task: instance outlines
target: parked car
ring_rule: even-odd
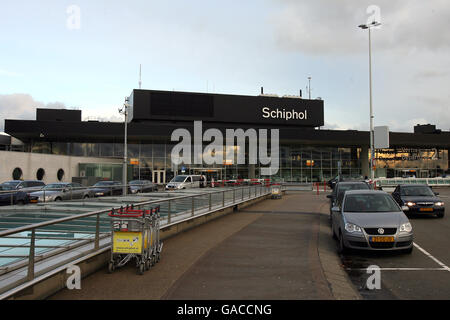
[[[1,184],[2,186],[7,188],[10,190],[18,190],[26,192],[33,192],[42,189],[45,185],[46,184],[42,181],[38,180],[10,180],[12,181],[8,181]]]
[[[158,185],[148,180],[133,180],[129,182],[131,193],[135,194],[136,193],[142,193],[149,192],[158,191]]]
[[[96,197],[104,196],[117,195],[122,195],[123,193],[122,188],[122,182],[116,181],[111,181],[103,180],[105,181],[100,181],[95,184],[90,188]],[[128,193],[131,193],[130,187],[128,187]]]
[[[67,200],[84,199],[89,198],[94,196],[93,192],[89,189],[85,187],[78,183],[53,183],[45,186],[42,190],[30,193],[29,195],[31,203],[43,202],[47,202]]]
[[[349,249],[372,250],[378,251],[391,250],[400,250],[410,254],[413,249],[413,235],[412,226],[402,209],[392,197],[392,196],[383,191],[373,190],[354,190],[345,192],[341,205],[333,207],[332,212],[332,234],[334,238],[339,240],[339,253],[345,253]]]
[[[15,190],[12,186],[8,185],[0,185],[0,206],[9,205],[17,205],[17,204],[21,205],[29,203],[29,197],[27,193],[23,191],[19,191]]]
[[[445,214],[445,203],[437,195],[428,185],[414,184],[408,185],[398,185],[392,194],[395,201],[401,206],[407,207],[406,214],[435,214],[438,218],[443,218]]]
[[[343,198],[345,192],[349,190],[369,190],[371,189],[368,183],[367,183],[363,181],[343,181],[341,182],[337,182],[335,185],[331,194],[326,197],[330,199],[330,216],[331,218],[332,208],[335,206],[340,204]]]

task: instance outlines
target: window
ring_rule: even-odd
[[[13,180],[20,180],[22,177],[23,173],[21,169],[22,168],[16,167],[13,171],[12,176]]]
[[[64,175],[65,173],[63,169],[59,169],[57,172],[57,177],[58,181],[62,181],[64,177]]]
[[[45,175],[45,170],[43,168],[39,168],[37,171],[36,176],[37,180],[43,180],[43,179]]]

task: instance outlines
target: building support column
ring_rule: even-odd
[[[248,178],[251,179],[255,179],[256,177],[255,168],[255,164],[249,164],[248,169]]]
[[[366,177],[364,176],[370,177],[369,158],[369,147],[367,146],[361,146],[360,161],[362,173],[363,176]]]

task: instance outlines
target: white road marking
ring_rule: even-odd
[[[444,269],[445,269],[450,272],[450,268],[433,256],[425,250],[418,245],[418,244],[414,242],[413,244],[414,246],[428,257],[434,261]]]
[[[425,255],[431,259],[436,263],[442,267],[440,268],[379,268],[380,271],[446,271],[450,272],[450,268],[433,256],[417,244],[417,243],[413,242],[413,245]],[[365,271],[368,269],[366,268],[346,268],[347,271]]]
[[[445,268],[379,268],[380,271],[450,271]],[[367,268],[346,268],[346,270],[351,271],[367,271]]]

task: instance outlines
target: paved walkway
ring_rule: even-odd
[[[233,213],[166,240],[164,246],[162,260],[152,269],[141,276],[136,275],[135,267],[131,265],[118,270],[112,274],[107,274],[106,268],[83,279],[81,283],[82,290],[63,290],[50,298],[53,299],[229,299],[357,299],[358,296],[340,265],[339,259],[334,250],[334,244],[327,232],[327,219],[328,203],[325,197],[303,192],[286,195],[280,200],[266,200],[236,213]]]

